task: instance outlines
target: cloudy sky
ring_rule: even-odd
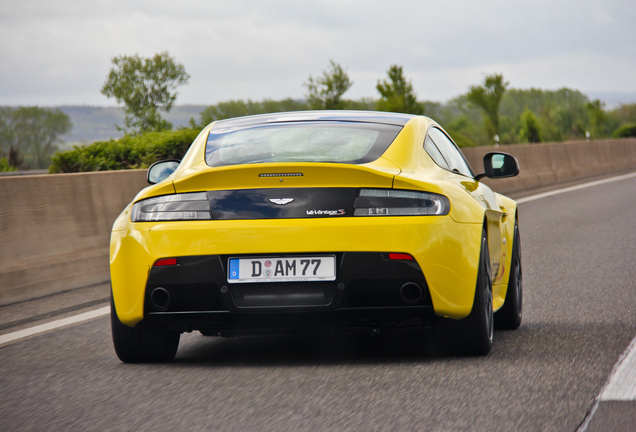
[[[466,92],[470,85],[479,84],[486,73],[503,73],[511,87],[553,89],[568,87],[590,94],[605,92],[636,94],[636,0],[223,0],[2,0],[0,7],[0,105],[35,105],[46,106],[70,104],[106,106],[117,104],[99,93],[115,56],[138,54],[147,57],[166,50],[192,75],[189,83],[179,89],[177,104],[212,104],[229,99],[304,98],[307,77],[320,75],[332,59],[346,69],[354,83],[346,98],[378,97],[375,86],[392,64],[402,65],[420,100],[445,101]]]

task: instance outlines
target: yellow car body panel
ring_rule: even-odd
[[[449,214],[442,216],[362,217],[328,218],[143,222],[130,222],[130,206],[125,209],[114,224],[111,240],[110,257],[112,292],[118,316],[123,325],[133,326],[144,318],[144,294],[150,270],[158,259],[182,256],[209,255],[387,251],[411,254],[420,266],[425,277],[436,315],[457,319],[468,317],[472,308],[479,264],[482,231],[485,225],[489,232],[489,244],[493,274],[493,309],[502,307],[506,295],[512,251],[516,208],[515,202],[494,192],[470,176],[458,183],[456,174],[440,168],[426,153],[422,145],[428,129],[437,123],[424,117],[415,117],[408,121],[386,152],[375,161],[361,165],[326,163],[266,163],[210,167],[205,160],[206,138],[214,123],[204,129],[194,142],[177,169],[168,179],[141,191],[134,200],[175,193],[233,189],[334,187],[387,188],[427,191],[447,196],[451,204]],[[302,172],[298,177],[259,177],[259,174],[289,173]]]
[[[517,206],[516,202],[509,198],[499,194],[495,194],[498,203],[502,212],[502,222],[500,227],[501,231],[502,243],[501,255],[497,267],[493,266],[493,304],[494,310],[498,310],[503,306],[507,292],[511,269],[510,264],[513,251],[513,246],[514,232],[517,215]]]
[[[177,193],[192,192],[207,190],[225,190],[267,188],[312,187],[356,187],[362,184],[368,187],[392,188],[394,176],[399,173],[399,169],[388,161],[383,162],[382,170],[378,170],[373,164],[355,166],[329,163],[265,163],[261,164],[220,167],[212,169],[203,162],[199,163],[184,171],[179,179],[173,183]],[[268,175],[283,173],[293,173],[302,171],[303,176],[293,177],[258,177],[262,174]]]
[[[460,224],[445,216],[423,217],[318,219],[207,221],[182,223],[169,222],[155,223],[148,222],[131,224],[127,230],[114,232],[111,245],[111,280],[119,318],[124,324],[133,325],[142,319],[144,290],[150,268],[158,259],[176,256],[282,253],[381,251],[392,251],[412,254],[426,275],[436,313],[453,318],[462,318],[470,313],[474,296],[479,250],[473,245],[480,243],[462,241],[467,237],[481,238],[481,226],[476,224]],[[457,232],[457,239],[450,239],[442,233],[450,231]],[[370,230],[378,235],[369,238]]]

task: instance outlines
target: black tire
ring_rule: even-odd
[[[174,359],[178,348],[180,337],[180,333],[159,329],[144,328],[142,322],[134,327],[129,327],[121,323],[117,315],[113,299],[111,294],[111,326],[113,343],[117,355],[122,362],[129,363],[168,362]]]
[[[475,356],[488,354],[492,348],[494,329],[492,291],[492,280],[490,266],[490,261],[486,234],[484,230],[482,235],[480,260],[473,306],[470,314],[466,318],[457,320],[435,316],[432,327],[434,347],[439,355],[466,355]]]
[[[515,224],[512,256],[511,258],[510,277],[504,304],[502,308],[495,314],[495,324],[498,329],[509,330],[517,329],[520,325],[522,320],[522,308],[523,294],[520,235],[517,222]]]

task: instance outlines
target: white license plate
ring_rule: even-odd
[[[229,258],[228,263],[228,283],[286,282],[325,281],[332,281],[336,279],[336,271],[335,256],[274,257],[260,258]]]

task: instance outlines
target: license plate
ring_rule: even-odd
[[[288,282],[323,281],[333,281],[336,277],[335,255],[329,256],[276,257],[260,258],[230,258],[228,262],[228,283]]]

